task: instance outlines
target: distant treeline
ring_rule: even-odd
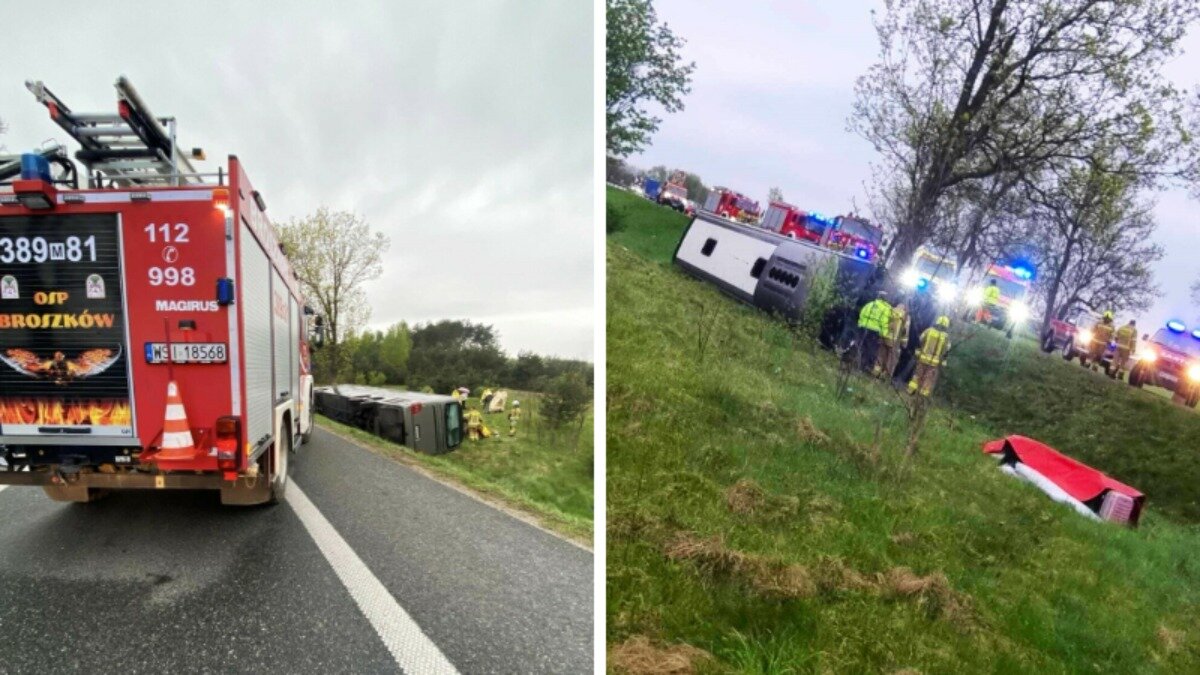
[[[515,359],[509,357],[500,349],[496,332],[492,326],[463,321],[446,320],[411,326],[401,322],[380,331],[365,331],[344,340],[338,353],[339,365],[331,363],[333,350],[320,349],[314,352],[316,379],[321,383],[336,381],[378,385],[387,384],[403,385],[412,390],[431,390],[438,393],[447,393],[463,385],[474,390],[484,387],[505,387],[522,390],[545,391],[562,376],[573,373],[584,380],[589,388],[593,385],[593,366],[589,362],[521,352]]]

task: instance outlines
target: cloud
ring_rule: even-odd
[[[3,141],[11,151],[33,147],[49,136],[68,141],[22,86],[23,79],[41,79],[71,106],[82,111],[114,110],[113,80],[126,73],[157,115],[177,115],[182,143],[203,146],[211,159],[236,153],[267,200],[270,218],[279,222],[310,213],[320,205],[355,211],[391,238],[384,276],[369,286],[374,323],[457,317],[496,324],[506,351],[534,350],[569,357],[592,358],[593,12],[588,2],[391,2],[340,3],[333,12],[326,3],[225,2],[163,5],[136,15],[136,33],[131,33],[131,14],[95,3],[54,3],[54,18],[44,6],[13,6],[4,17],[7,25],[54,26],[52,41],[39,31],[10,31],[0,96],[0,116],[11,126]]]

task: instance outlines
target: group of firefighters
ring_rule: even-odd
[[[1110,344],[1115,341],[1116,349],[1109,371],[1110,376],[1116,379],[1121,379],[1127,362],[1136,351],[1138,337],[1136,321],[1132,319],[1123,326],[1116,328],[1113,311],[1106,311],[1101,319],[1092,326],[1087,358],[1093,371],[1097,370]]]
[[[941,367],[945,365],[950,343],[948,332],[950,323],[949,316],[939,315],[933,323],[921,331],[917,343],[910,346],[912,318],[907,304],[902,297],[894,305],[889,303],[887,291],[880,290],[874,299],[860,309],[857,325],[862,367],[879,379],[897,378],[902,355],[908,350],[913,367],[906,391],[926,397],[931,395]]]
[[[450,394],[453,398],[461,403],[465,411],[464,418],[467,426],[468,438],[473,441],[492,435],[484,423],[483,413],[495,395],[491,388],[484,388],[477,407],[470,399],[470,390],[465,387],[458,387]],[[520,400],[514,400],[507,414],[507,420],[509,424],[508,436],[515,437],[518,423],[521,417]],[[500,438],[497,432],[494,437]]]
[[[931,395],[941,368],[946,365],[946,357],[950,347],[948,332],[950,320],[947,315],[940,315],[922,331],[915,343],[911,342],[912,313],[904,297],[891,304],[886,291],[881,290],[859,310],[857,324],[857,336],[862,369],[881,379],[901,378],[910,368],[912,373],[907,385],[907,392],[927,397]],[[1113,312],[1108,311],[1091,327],[1091,337],[1086,356],[1093,371],[1098,369],[1111,343],[1115,345],[1115,353],[1108,374],[1120,380],[1131,355],[1136,354],[1138,336],[1136,323],[1133,319],[1116,328]],[[999,290],[994,283],[984,290],[983,307],[998,304]],[[927,314],[933,309],[924,294],[918,292],[911,301]],[[902,356],[908,356],[906,367],[901,368]]]

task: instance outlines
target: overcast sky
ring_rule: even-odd
[[[876,59],[879,50],[869,11],[883,3],[865,0],[747,3],[687,0],[655,0],[658,16],[687,41],[683,54],[698,65],[684,112],[666,115],[652,146],[629,160],[644,169],[660,164],[697,173],[708,184],[725,185],[764,201],[769,187],[779,186],[788,200],[800,207],[824,213],[846,213],[854,205],[867,212],[865,183],[870,177],[870,163],[878,157],[869,143],[845,128],[854,100],[853,83]],[[1178,187],[1157,195],[1158,242],[1166,249],[1166,256],[1153,270],[1164,295],[1138,318],[1140,327],[1158,326],[1175,316],[1200,326],[1200,311],[1190,302],[1188,288],[1200,273],[1195,256],[1200,237],[1197,213],[1200,206]],[[1179,85],[1192,88],[1200,83],[1200,25],[1185,42],[1185,54],[1169,65],[1166,75]]]
[[[72,109],[85,112],[116,112],[115,79],[125,73],[157,116],[176,115],[182,144],[204,147],[210,159],[199,166],[212,172],[228,153],[240,156],[276,223],[308,214],[321,205],[356,211],[391,239],[383,277],[369,286],[373,326],[456,317],[495,325],[509,354],[524,350],[575,358],[593,358],[593,8],[589,2],[458,0],[451,2],[229,2],[126,4],[123,11],[107,3],[10,3],[3,15],[5,54],[0,72],[0,116],[10,128],[0,139],[10,153],[29,149],[50,138],[71,142],[23,86],[25,79],[40,79]]]

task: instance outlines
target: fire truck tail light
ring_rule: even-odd
[[[225,416],[218,419],[216,423],[216,441],[218,469],[225,471],[237,471],[239,462],[238,451],[240,444],[240,418],[235,416]]]
[[[230,207],[229,192],[227,188],[218,187],[213,189],[213,203],[215,208],[221,211],[226,215],[228,215],[230,211]]]
[[[418,403],[410,406],[410,412],[414,415],[419,414],[423,408],[422,404]]]

